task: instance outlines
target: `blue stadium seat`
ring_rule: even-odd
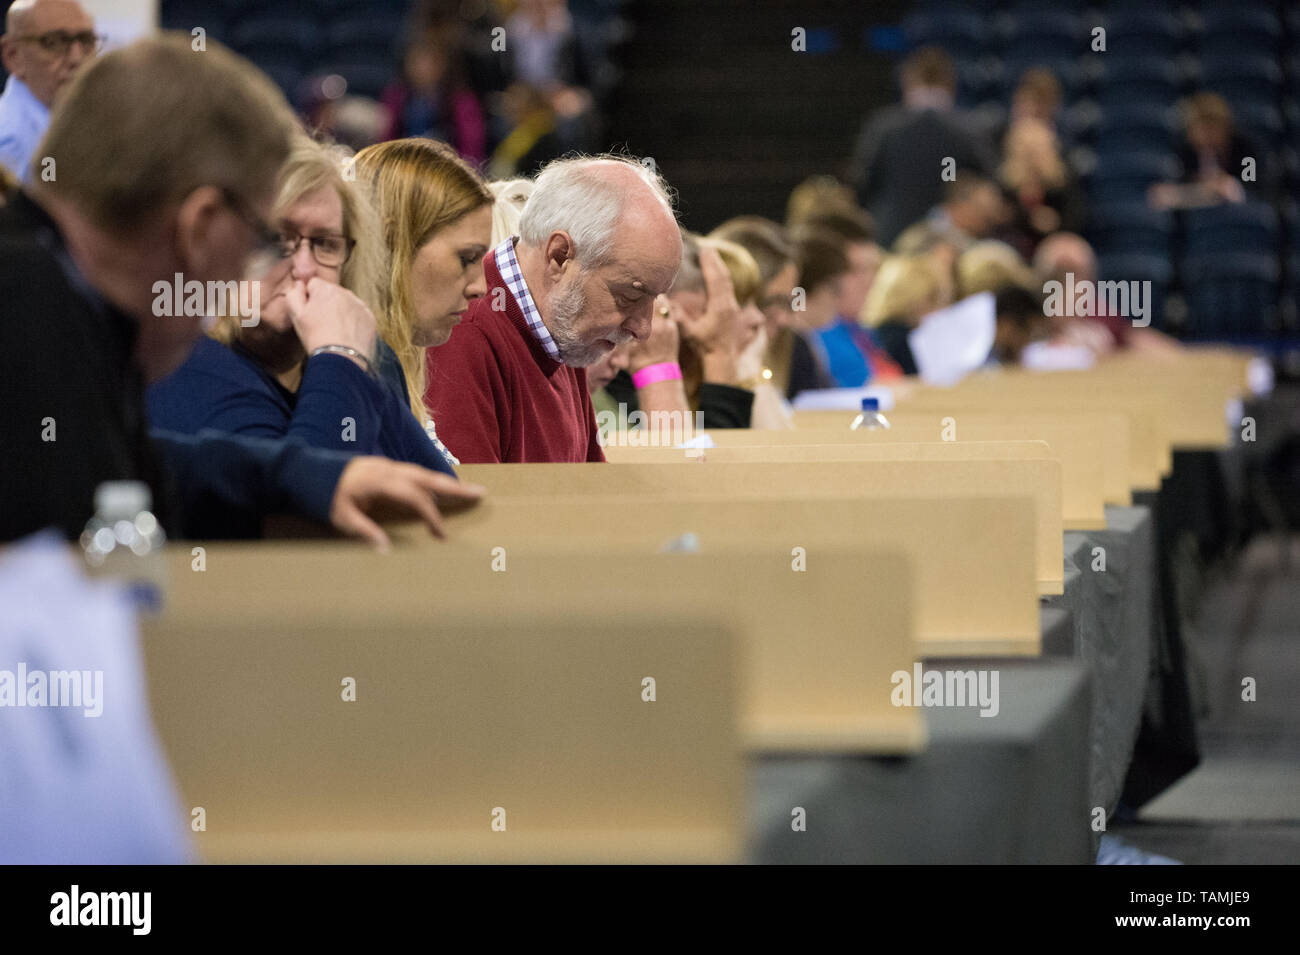
[[[1270,150],[1282,145],[1283,122],[1280,110],[1272,105],[1253,103],[1231,102],[1235,124],[1263,147]]]
[[[400,21],[373,16],[365,20],[346,19],[328,24],[326,30],[326,50],[331,58],[337,60],[373,60],[385,57],[392,58],[396,56],[399,35],[402,31]]]
[[[270,77],[281,90],[290,102],[296,105],[300,88],[305,75],[303,67],[298,61],[277,62],[273,61],[259,61],[257,66]]]
[[[1152,209],[1142,200],[1095,206],[1090,216],[1089,237],[1099,252],[1111,255],[1135,253],[1168,257],[1173,229],[1173,217],[1171,213]]]
[[[1237,204],[1229,203],[1210,208],[1192,211],[1187,214],[1187,229],[1186,252],[1189,256],[1219,253],[1271,253],[1276,250],[1279,227],[1277,211],[1264,202],[1248,202]]]
[[[1108,54],[1103,60],[1101,74],[1098,85],[1100,99],[1105,106],[1118,107],[1138,103],[1170,104],[1177,98],[1179,87],[1179,73],[1174,64],[1168,60],[1151,57],[1129,56],[1113,56]]]
[[[287,17],[278,15],[249,17],[231,26],[230,45],[236,50],[256,62],[262,61],[283,63],[297,59],[305,68],[319,53],[323,36],[319,22],[312,16]]]
[[[1015,10],[1008,14],[1005,22],[1006,39],[1005,46],[1007,59],[1046,58],[1056,60],[1075,59],[1089,52],[1090,34],[1082,18],[1073,13],[1047,8]]]
[[[1150,282],[1151,308],[1149,315],[1153,327],[1163,329],[1165,304],[1168,290],[1172,277],[1172,267],[1168,255],[1137,252],[1119,254],[1103,253],[1098,255],[1098,280],[1103,281],[1129,281]]]
[[[1220,93],[1230,100],[1275,104],[1284,77],[1277,58],[1259,55],[1236,54],[1232,55],[1216,54],[1202,57],[1199,64],[1201,85]]]
[[[1277,313],[1278,267],[1276,255],[1233,254],[1207,257],[1188,257],[1184,263],[1188,318],[1182,334],[1189,339],[1218,339],[1248,337],[1270,333],[1274,328]]]
[[[1098,152],[1143,152],[1153,150],[1168,151],[1174,148],[1178,138],[1176,115],[1170,106],[1139,102],[1103,109],[1095,132]]]
[[[1132,8],[1108,12],[1103,21],[1107,34],[1107,57],[1134,56],[1149,58],[1160,57],[1171,58],[1178,53],[1183,42],[1184,30],[1179,18],[1167,10]]]
[[[972,11],[954,9],[938,14],[926,11],[911,14],[902,22],[909,46],[914,47],[932,44],[940,45],[954,58],[973,59],[985,53],[991,42],[986,18]]]
[[[1099,204],[1144,200],[1149,186],[1154,182],[1174,179],[1177,174],[1177,163],[1171,152],[1135,152],[1125,149],[1108,149],[1104,138],[1098,138],[1097,168],[1092,178],[1091,189],[1093,200]]]
[[[198,0],[176,0],[163,4],[160,14],[160,26],[164,29],[181,31],[192,34],[192,30],[197,27],[203,28],[207,38],[227,42],[229,31],[225,10],[220,6]]]
[[[1266,7],[1235,4],[1202,11],[1203,30],[1200,37],[1201,54],[1218,53],[1230,54],[1234,52],[1244,55],[1254,53],[1268,55],[1275,54],[1282,37],[1281,25],[1276,13]]]

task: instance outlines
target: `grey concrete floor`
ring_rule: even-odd
[[[1111,833],[1143,849],[1189,864],[1300,864],[1300,539],[1291,540],[1290,561],[1284,559],[1279,538],[1256,538],[1226,572],[1209,576],[1194,618],[1185,623],[1191,681],[1198,700],[1202,765],[1140,810],[1137,823],[1111,826]],[[1247,700],[1246,680],[1253,680],[1255,700]]]

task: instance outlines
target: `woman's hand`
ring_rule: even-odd
[[[373,313],[356,295],[339,285],[314,277],[308,283],[297,282],[284,294],[295,331],[308,355],[317,348],[326,345],[340,345],[352,348],[368,357],[373,356],[376,342],[376,323]]]

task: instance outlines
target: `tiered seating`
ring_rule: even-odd
[[[1031,65],[1049,66],[1060,74],[1067,97],[1060,132],[1075,161],[1096,214],[1089,233],[1097,246],[1102,279],[1151,280],[1158,305],[1157,327],[1164,325],[1163,304],[1174,292],[1186,299],[1186,308],[1171,314],[1186,325],[1171,330],[1196,338],[1259,338],[1292,329],[1296,285],[1278,282],[1291,270],[1288,234],[1274,229],[1271,271],[1254,246],[1217,261],[1209,274],[1206,259],[1189,241],[1197,216],[1176,216],[1161,248],[1135,248],[1116,226],[1116,216],[1136,211],[1150,183],[1171,177],[1180,134],[1172,108],[1179,98],[1202,88],[1221,94],[1231,105],[1238,127],[1257,145],[1259,181],[1243,183],[1249,198],[1267,203],[1266,188],[1279,188],[1284,196],[1300,190],[1300,157],[1294,144],[1300,135],[1300,67],[1294,51],[1300,40],[1300,17],[1288,6],[1260,0],[1225,5],[1111,0],[1097,3],[923,3],[903,23],[911,47],[933,42],[946,47],[959,62],[959,104],[990,117],[1005,116],[1005,106],[1020,75]],[[1092,29],[1099,25],[1106,29],[1106,52],[1091,51]],[[1134,219],[1135,227],[1146,232],[1145,217]],[[1083,15],[1094,8],[1101,17]]]

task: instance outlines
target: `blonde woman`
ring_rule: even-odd
[[[428,379],[427,351],[446,342],[472,302],[486,293],[482,259],[490,248],[494,197],[482,179],[449,146],[431,139],[409,138],[371,145],[356,156],[357,179],[369,183],[381,218],[391,265],[389,280],[382,286],[378,314],[380,336],[392,347],[403,372],[409,406],[441,449],[424,398]]]
[[[510,180],[489,182],[488,187],[496,198],[492,214],[492,243],[493,249],[507,239],[519,234],[519,224],[523,208],[534,187],[533,180],[521,178]]]
[[[878,273],[864,309],[867,321],[873,327],[877,342],[908,376],[917,374],[917,368],[907,337],[925,315],[949,303],[946,285],[932,261],[923,256],[894,256],[886,259]]]
[[[150,388],[147,396],[151,426],[189,434],[208,429],[261,437],[298,439],[311,446],[359,454],[379,454],[454,475],[450,463],[429,440],[399,387],[393,385],[384,368],[396,373],[396,361],[376,335],[376,315],[386,258],[375,214],[362,188],[345,171],[351,163],[346,153],[326,148],[304,136],[298,139],[281,171],[273,218],[278,240],[269,256],[250,268],[239,291],[239,310],[228,307],[177,372]],[[244,314],[243,304],[256,303],[256,314]]]

